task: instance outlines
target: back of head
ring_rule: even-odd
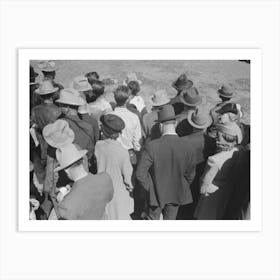
[[[93,95],[97,98],[102,95],[104,94],[105,88],[104,83],[101,81],[95,81],[92,85],[92,89]]]
[[[129,91],[127,86],[123,85],[120,85],[122,86],[118,86],[115,90],[114,93],[114,97],[116,102],[118,106],[123,106],[125,104],[129,97]]]
[[[87,77],[89,83],[92,85],[97,81],[99,80],[99,74],[96,72],[90,72],[85,75],[85,77]]]
[[[130,91],[131,95],[135,96],[140,90],[140,86],[138,82],[136,81],[130,81],[127,86]]]

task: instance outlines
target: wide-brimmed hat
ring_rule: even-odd
[[[191,88],[193,86],[193,82],[187,78],[186,74],[181,74],[177,79],[177,80],[172,83],[172,87],[176,89],[178,91],[182,91],[182,90]]]
[[[155,92],[151,99],[152,103],[152,106],[162,106],[170,102],[171,99],[168,96],[167,92],[164,90],[159,90]]]
[[[62,89],[60,92],[60,98],[55,102],[69,105],[79,106],[82,106],[86,104],[86,101],[81,97],[79,92],[72,88],[68,88],[66,89]]]
[[[216,125],[217,131],[219,131],[223,133],[227,134],[231,136],[236,136],[238,140],[238,144],[240,144],[242,142],[243,136],[242,138],[242,133],[241,129],[237,124],[236,122],[228,122],[226,123],[219,123]]]
[[[194,111],[194,110],[189,111],[188,114],[188,121],[190,125],[194,127],[199,129],[203,129],[209,127],[211,124],[212,123],[212,119],[209,113],[210,112],[205,109],[207,108],[199,107]]]
[[[53,93],[58,91],[59,89],[58,87],[54,87],[52,81],[50,80],[44,80],[39,84],[39,88],[35,90],[35,94],[36,93],[40,95],[44,95]]]
[[[58,69],[56,65],[55,61],[49,60],[47,61],[42,61],[38,63],[38,67],[41,71],[46,72],[52,72],[57,70]]]
[[[73,88],[78,91],[85,91],[92,90],[92,88],[86,77],[82,76],[77,76],[79,77],[75,77],[72,82],[71,81],[70,87]]]
[[[217,91],[220,96],[228,98],[233,98],[236,94],[233,90],[233,89],[228,86],[224,85],[220,87]]]
[[[180,94],[180,98],[181,102],[189,106],[195,107],[196,106],[200,104],[201,104],[202,100],[202,98],[203,97],[199,96],[199,92],[198,92],[197,88],[193,87],[188,89],[183,90]]]
[[[46,125],[43,130],[43,136],[46,142],[51,146],[57,148],[71,143],[74,141],[75,135],[73,131],[69,126],[68,122],[62,119],[58,119],[54,123]]]
[[[124,85],[128,85],[128,83],[132,81],[137,81],[141,86],[142,82],[142,81],[138,79],[136,73],[131,73],[127,74],[127,76],[123,83]]]
[[[78,150],[76,146],[73,144],[67,144],[69,145],[65,145],[56,150],[56,156],[57,160],[59,163],[59,167],[55,168],[54,171],[56,172],[66,168],[70,166],[77,161],[82,158],[87,154],[87,150]]]
[[[33,66],[30,65],[30,80],[33,79],[34,79],[39,75],[36,71],[35,73]]]
[[[125,127],[125,124],[123,120],[119,117],[113,114],[105,114],[107,115],[102,115],[100,118],[100,120],[103,126],[102,127],[103,130],[108,134],[120,133]]]
[[[162,109],[158,112],[158,118],[156,122],[162,123],[168,121],[177,119],[176,118],[176,117],[173,106],[169,104],[165,105],[164,105]]]

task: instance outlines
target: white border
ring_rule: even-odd
[[[19,203],[18,208],[18,230],[21,231],[260,231],[262,228],[262,158],[258,152],[262,150],[262,138],[258,135],[262,134],[262,92],[262,80],[261,49],[18,49],[18,75],[19,81],[18,100],[18,130],[19,134],[18,145],[18,199]],[[228,60],[251,59],[251,96],[251,209],[251,220],[247,221],[167,221],[29,221],[29,189],[28,185],[29,179],[29,164],[28,160],[29,156],[29,133],[28,129],[29,123],[29,99],[25,97],[29,95],[29,60],[43,60],[45,59],[62,60],[127,60],[131,59],[136,60]]]

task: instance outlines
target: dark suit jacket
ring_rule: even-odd
[[[165,135],[160,138],[152,141],[147,144],[144,151],[142,153],[140,161],[136,171],[136,177],[143,188],[149,191],[149,204],[155,206],[159,206],[163,208],[165,204],[169,203],[180,204],[187,204],[192,202],[192,197],[190,189],[190,185],[195,175],[196,160],[194,151],[190,147],[186,145],[186,139],[179,138],[178,135]],[[153,185],[149,185],[149,173],[151,174]]]

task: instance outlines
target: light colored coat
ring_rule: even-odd
[[[129,153],[117,140],[107,139],[96,142],[95,153],[97,161],[98,173],[105,172],[109,174],[113,180],[114,194],[112,201],[107,205],[107,211],[108,219],[127,220],[131,219],[130,215],[134,209],[134,202],[129,191],[126,188],[132,186],[131,179],[132,174],[133,170],[129,157]]]

